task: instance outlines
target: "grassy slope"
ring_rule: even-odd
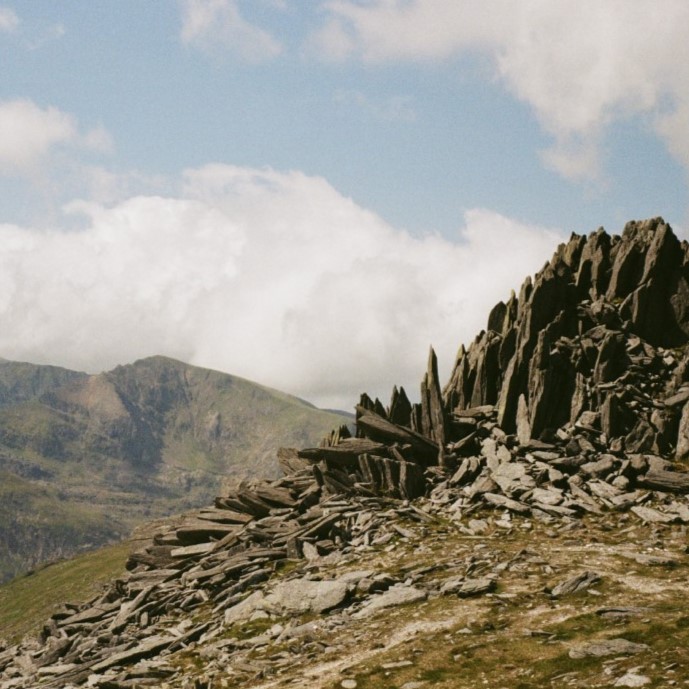
[[[14,643],[26,634],[38,632],[51,614],[61,608],[66,601],[82,602],[98,594],[105,584],[123,571],[127,556],[132,548],[130,542],[123,542],[68,560],[52,564],[0,586],[0,638]]]

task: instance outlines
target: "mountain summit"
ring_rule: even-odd
[[[288,685],[333,688],[503,686],[535,689],[546,686],[671,686],[689,683],[686,601],[689,473],[683,457],[689,453],[689,325],[687,317],[687,247],[661,219],[629,223],[619,238],[600,230],[587,237],[573,236],[520,292],[491,311],[487,329],[459,355],[449,383],[442,390],[432,350],[418,404],[411,404],[404,390],[395,388],[388,407],[364,394],[357,408],[356,438],[343,426],[317,447],[279,450],[284,477],[271,481],[249,481],[217,497],[213,505],[157,525],[155,536],[130,555],[126,572],[93,600],[60,608],[43,628],[40,638],[0,650],[1,689],[78,686],[107,687],[275,687]]]

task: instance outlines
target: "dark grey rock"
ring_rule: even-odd
[[[575,593],[585,590],[600,581],[600,576],[593,572],[587,571],[562,581],[553,587],[550,593],[553,598],[556,598]]]

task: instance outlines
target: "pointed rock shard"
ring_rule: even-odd
[[[617,299],[624,299],[636,289],[641,284],[644,271],[644,245],[638,241],[638,227],[633,223],[626,226],[621,240],[616,247],[614,260],[611,271],[610,282],[606,294],[607,299],[612,302]]]
[[[437,358],[432,346],[429,353],[427,372],[422,383],[421,395],[422,419],[424,434],[439,445],[444,445],[446,435],[445,430],[446,420],[439,380]]]
[[[562,264],[571,271],[576,271],[583,249],[586,244],[586,237],[572,232],[568,243],[559,245],[559,246],[551,261],[551,265],[558,271]]]
[[[621,396],[613,392],[607,396],[600,408],[600,420],[601,428],[608,438],[613,438],[623,436],[630,432],[634,419],[633,415],[627,407]]]
[[[627,367],[628,359],[626,351],[626,339],[623,333],[619,332],[608,332],[605,336],[599,350],[594,371],[594,381],[597,383],[604,383],[616,380],[620,376],[621,376]]]
[[[689,333],[689,290],[684,269],[687,255],[687,246],[680,243],[668,225],[660,217],[644,221],[627,223],[621,241],[626,250],[621,256],[633,255],[634,261],[628,272],[633,273],[625,284],[616,286],[616,294],[625,297],[621,310],[623,316],[630,319],[633,330],[653,345],[674,346],[685,343]],[[624,288],[629,288],[629,292],[624,295]]]
[[[577,288],[581,296],[589,296],[594,299],[606,291],[608,280],[608,273],[610,266],[610,237],[601,226],[596,232],[591,234],[583,247],[575,282]]]
[[[481,334],[480,338],[472,346],[474,362],[472,370],[474,380],[472,394],[470,402],[473,407],[496,403],[497,399],[500,381],[499,357],[502,337],[493,332],[489,331]]]
[[[393,390],[390,407],[387,417],[392,423],[402,426],[411,427],[411,422],[412,406],[403,387],[400,387],[398,391],[396,385]]]
[[[493,308],[489,315],[487,329],[502,335],[507,315],[507,305],[501,301]]]
[[[400,462],[400,476],[399,483],[401,496],[402,498],[411,500],[421,496],[425,493],[425,482],[422,469],[419,465],[409,462]]]
[[[467,353],[464,345],[461,345],[456,358],[455,365],[450,380],[443,391],[443,398],[448,409],[453,409],[468,406],[466,402],[467,395],[468,377],[469,373],[468,368]]]
[[[377,414],[383,418],[387,418],[387,411],[383,405],[377,397],[374,402],[373,411]]]

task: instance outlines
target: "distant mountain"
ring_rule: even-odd
[[[276,450],[280,446],[314,445],[329,431],[350,420],[346,414],[321,411],[302,400],[231,375],[195,367],[164,357],[151,357],[95,376],[56,367],[0,360],[0,581],[46,560],[71,554],[86,545],[97,545],[122,536],[143,520],[205,504],[222,491],[223,481],[277,474]]]

